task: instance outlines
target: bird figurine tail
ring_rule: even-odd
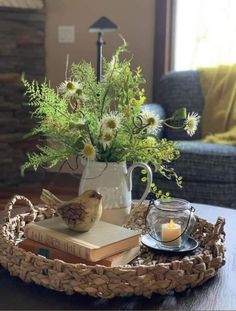
[[[43,189],[40,197],[41,201],[45,203],[46,204],[51,207],[56,208],[62,204],[62,201],[59,199],[53,194],[49,191],[45,189]]]

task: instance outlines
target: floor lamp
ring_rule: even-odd
[[[111,21],[107,18],[103,16],[94,23],[89,27],[89,32],[97,33],[98,34],[97,43],[97,82],[100,82],[102,79],[102,49],[105,42],[103,39],[103,34],[106,32],[113,32],[117,30],[118,28],[116,24]]]

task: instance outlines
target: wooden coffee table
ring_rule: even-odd
[[[157,295],[153,295],[151,299],[136,296],[121,298],[115,298],[111,300],[97,299],[88,296],[76,295],[70,296],[32,284],[27,284],[15,277],[11,277],[6,270],[0,268],[0,310],[33,310],[37,309],[44,310],[113,310],[121,309],[128,310],[226,310],[236,310],[236,210],[208,205],[198,204],[192,204],[196,209],[196,214],[214,223],[219,215],[226,219],[226,265],[220,269],[217,276],[207,282],[203,285],[193,289],[189,289],[182,293],[172,293],[165,296]]]

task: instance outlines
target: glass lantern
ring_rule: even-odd
[[[196,220],[194,214],[195,209],[191,206],[189,202],[185,200],[176,198],[170,198],[170,199],[150,201],[149,207],[147,211],[146,220],[146,227],[147,231],[152,238],[156,240],[161,249],[162,248],[172,250],[180,250],[184,246],[190,235]]]

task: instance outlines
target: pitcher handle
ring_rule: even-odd
[[[132,189],[132,174],[133,170],[137,167],[141,167],[145,169],[147,173],[147,183],[145,191],[144,191],[142,196],[139,201],[138,200],[137,206],[140,206],[146,198],[148,194],[149,193],[153,178],[152,171],[150,167],[145,163],[141,162],[136,162],[138,163],[135,163],[131,166],[129,168],[127,172],[127,182],[129,191],[133,190]]]

